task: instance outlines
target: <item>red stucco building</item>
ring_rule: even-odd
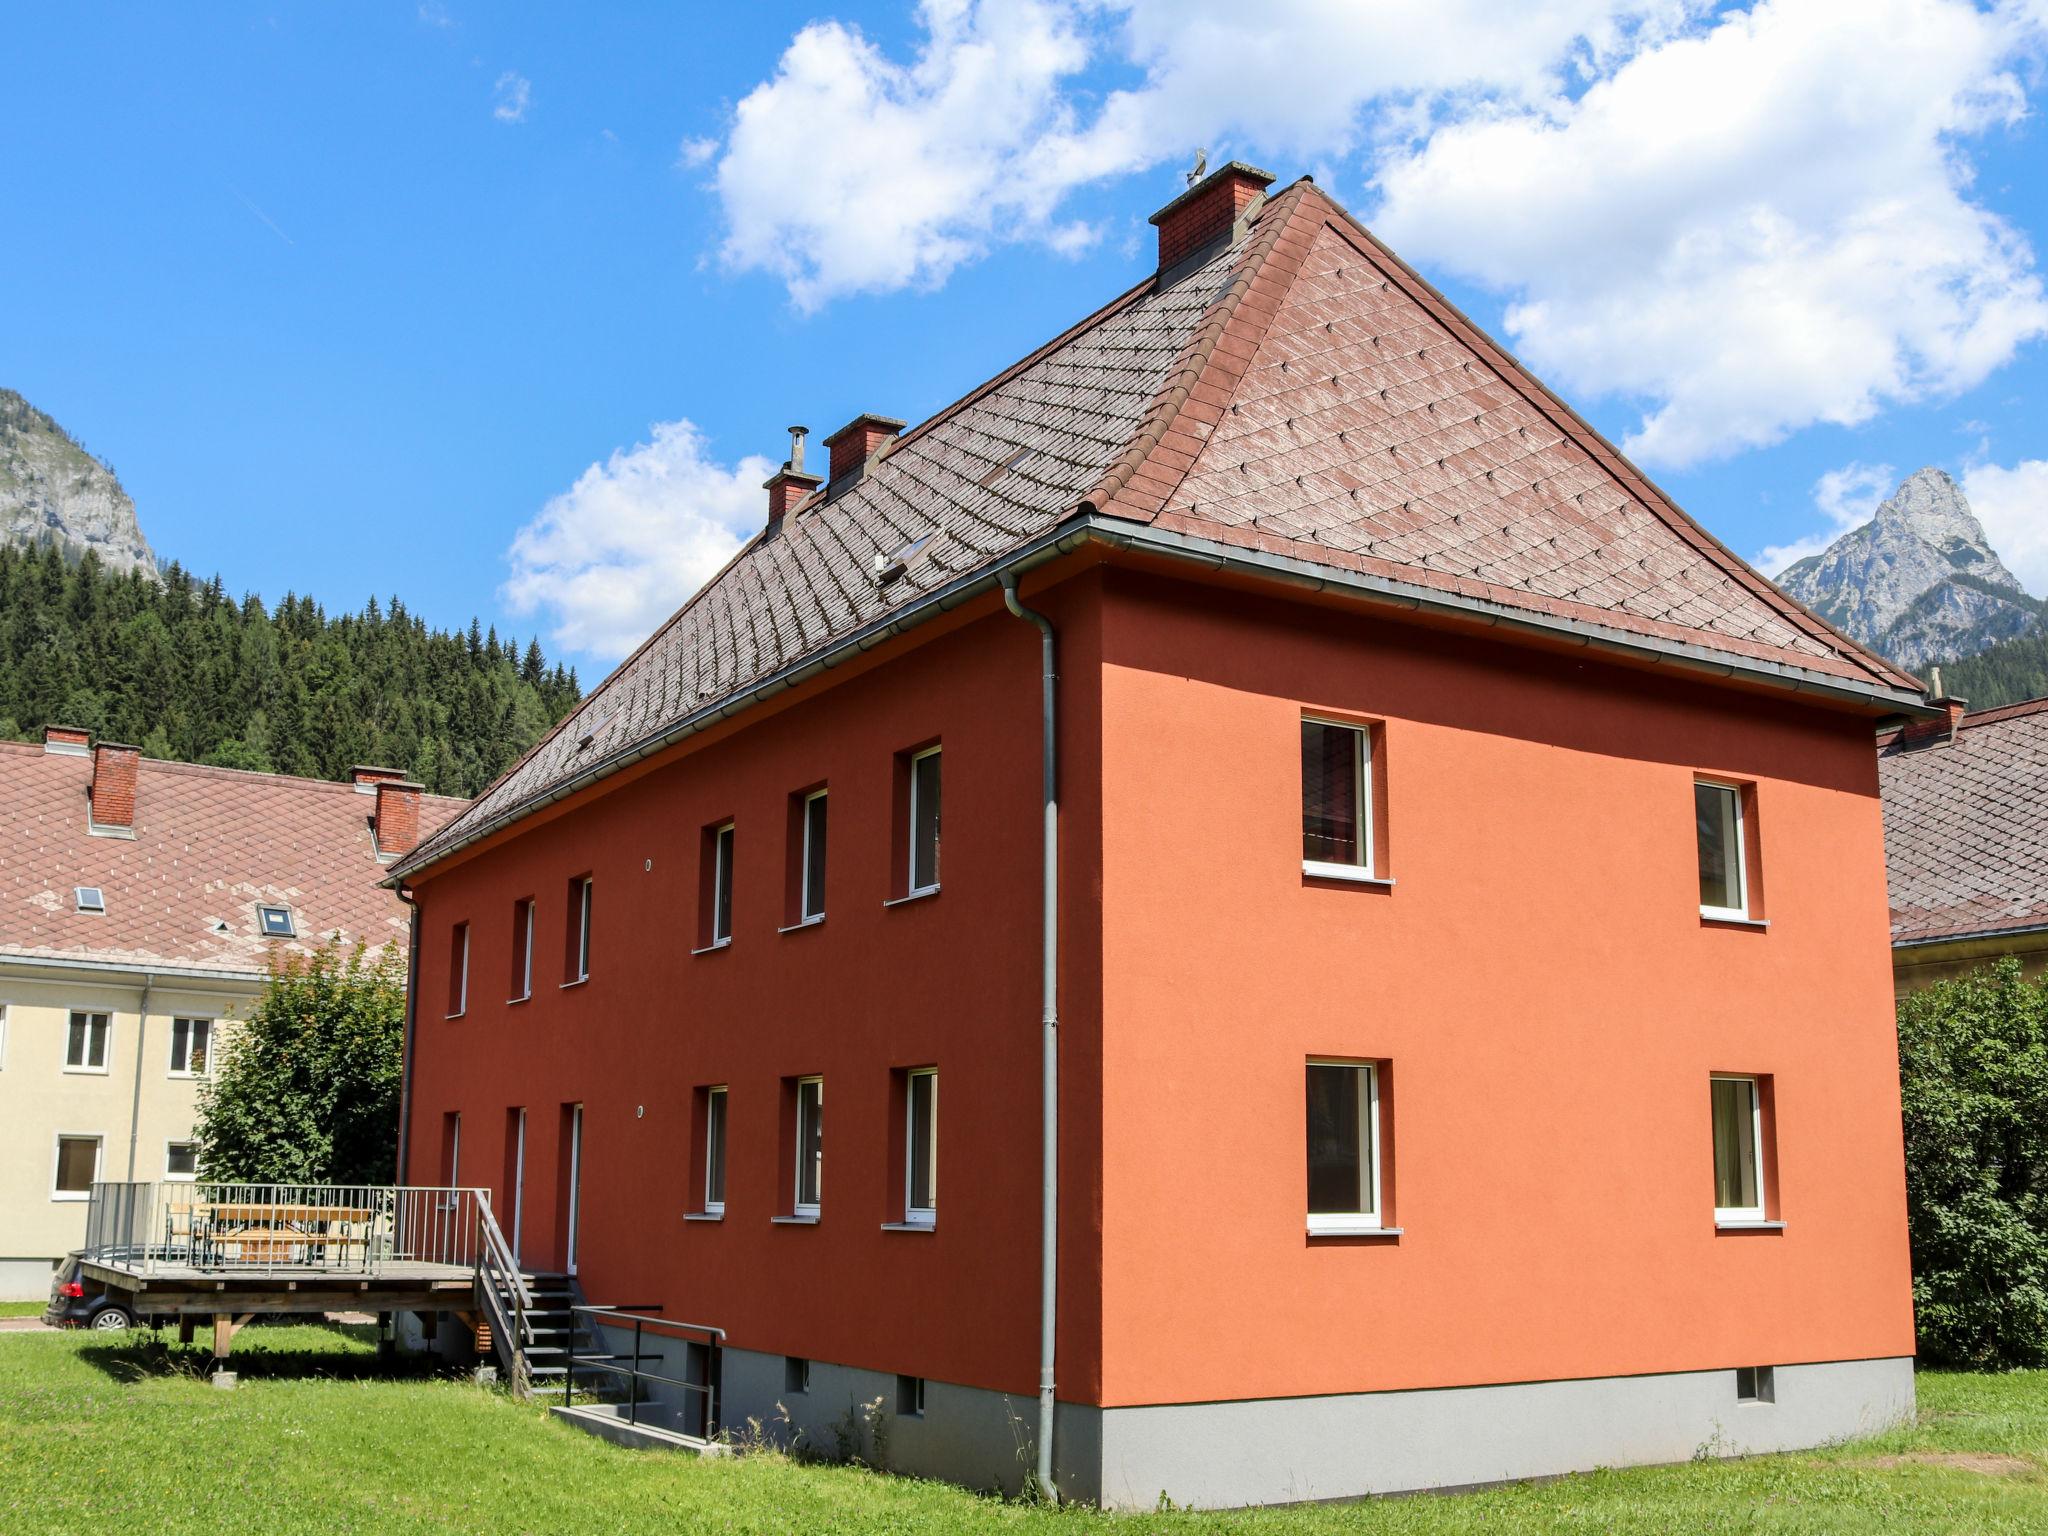
[[[1012,1486],[1037,1453],[1064,1494],[1116,1504],[1269,1501],[1471,1483],[1592,1466],[1818,1443],[1910,1412],[1912,1327],[1874,728],[1926,712],[1916,682],[1777,593],[1316,187],[1230,165],[1160,212],[1160,270],[915,429],[865,416],[832,437],[829,473],[779,472],[761,534],[504,779],[398,866],[421,924],[406,1133],[410,1180],[486,1183],[528,1266],[573,1268],[584,1293],[724,1327],[723,1420],[775,1411],[821,1433],[857,1400],[893,1404],[890,1457],[901,1468]]]

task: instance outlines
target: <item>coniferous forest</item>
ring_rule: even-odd
[[[2048,627],[2038,626],[2027,632],[1997,643],[1969,657],[1942,662],[1943,682],[1947,692],[1967,700],[1973,712],[2048,695]]]
[[[255,597],[229,598],[218,577],[203,582],[173,563],[160,579],[109,573],[91,553],[72,564],[57,549],[0,547],[0,736],[39,740],[46,723],[80,725],[99,737],[137,743],[148,756],[340,780],[358,763],[407,769],[432,792],[470,797],[485,787],[573,705],[581,692],[574,672],[548,663],[536,641],[501,640],[472,621],[465,634],[431,630],[395,597],[383,606],[373,597],[361,612],[331,617],[311,599],[288,595],[271,610]]]

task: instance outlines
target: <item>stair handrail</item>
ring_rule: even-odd
[[[487,1191],[478,1192],[477,1290],[492,1317],[495,1351],[517,1385],[523,1385],[523,1354],[534,1341],[528,1314],[533,1300],[523,1273],[495,1220]],[[512,1315],[508,1318],[505,1312],[505,1296],[511,1297]]]

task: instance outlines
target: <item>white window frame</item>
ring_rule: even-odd
[[[457,963],[457,975],[456,1008],[446,1016],[452,1019],[466,1015],[471,943],[471,924],[466,920],[456,925],[456,930],[460,935],[460,954]]]
[[[165,1144],[164,1178],[165,1182],[196,1182],[198,1177],[197,1168],[198,1142],[188,1139],[168,1139]],[[171,1153],[173,1148],[181,1145],[192,1147],[194,1151],[195,1167],[194,1172],[181,1174],[171,1171]]]
[[[815,1194],[817,1198],[807,1202],[803,1198],[805,1151],[804,1089],[813,1084],[817,1089],[817,1114],[822,1122],[822,1074],[796,1079],[793,1122],[795,1162],[792,1196],[792,1210],[795,1217],[816,1220],[820,1215],[822,1203],[822,1137],[820,1133]]]
[[[1746,1207],[1715,1207],[1716,1223],[1758,1223],[1766,1220],[1767,1199],[1764,1148],[1761,1079],[1753,1074],[1731,1073],[1712,1073],[1709,1082],[1746,1082],[1750,1088],[1750,1130],[1755,1171],[1756,1204]],[[1710,1098],[1710,1138],[1714,1135]]]
[[[106,915],[107,911],[103,887],[73,887],[76,913],[90,915]],[[87,892],[91,892],[96,899],[95,903],[89,904],[84,899]]]
[[[1369,1212],[1307,1213],[1307,1232],[1312,1235],[1354,1235],[1384,1231],[1384,1198],[1380,1130],[1380,1095],[1378,1062],[1346,1058],[1309,1057],[1304,1066],[1354,1069],[1365,1073],[1365,1092],[1361,1095],[1360,1118],[1361,1153],[1369,1151],[1371,1163],[1370,1193],[1372,1208]]]
[[[167,1076],[174,1079],[187,1080],[212,1076],[215,1056],[217,1018],[212,1015],[179,1013],[172,1016],[170,1023],[169,1064]],[[182,1021],[190,1025],[204,1025],[206,1033],[205,1070],[196,1072],[190,1069],[191,1039],[189,1030],[187,1036],[186,1067],[180,1068],[177,1061],[178,1023]]]
[[[10,1004],[0,1002],[0,1071],[5,1071]]]
[[[711,945],[716,947],[731,943],[733,924],[731,878],[733,871],[730,867],[736,853],[736,820],[727,820],[713,830],[713,849],[714,857],[712,899]]]
[[[585,982],[590,978],[590,950],[594,876],[586,875],[578,880],[577,913],[578,934],[577,953],[577,971],[570,984]]]
[[[804,796],[801,808],[801,861],[799,875],[800,897],[798,919],[801,924],[822,921],[825,915],[824,893],[822,889],[813,892],[811,885],[812,822],[811,815],[813,803],[826,802],[829,814],[828,790],[820,788]],[[827,841],[829,859],[829,826]]]
[[[906,889],[907,896],[918,896],[940,891],[942,874],[936,866],[933,871],[934,877],[929,883],[920,885],[917,881],[917,850],[920,815],[918,780],[918,767],[924,760],[941,756],[944,747],[940,744],[922,750],[911,755],[909,767],[908,822]],[[943,766],[941,762],[940,772],[943,780]],[[940,862],[935,856],[935,866]]]
[[[105,1138],[103,1134],[58,1131],[53,1137],[52,1146],[53,1152],[51,1168],[51,1198],[53,1202],[80,1203],[90,1200],[90,1187],[84,1192],[65,1191],[58,1188],[62,1143],[68,1140],[84,1140],[94,1142],[95,1150],[92,1183],[99,1182],[104,1168]]]
[[[277,903],[257,903],[257,908],[259,936],[273,939],[288,939],[297,937],[296,916],[289,905]],[[285,927],[280,931],[274,931],[267,924],[265,914],[272,912],[283,913]]]
[[[936,1067],[912,1069],[905,1074],[904,1221],[907,1226],[935,1227],[938,1174],[937,1150],[939,1103]],[[930,1206],[920,1207],[913,1203],[914,1180],[914,1155],[916,1143],[914,1085],[918,1078],[929,1078],[931,1082],[930,1171]]]
[[[1303,874],[1321,878],[1361,880],[1376,878],[1376,850],[1372,792],[1372,726],[1362,722],[1315,714],[1303,714],[1301,723],[1346,730],[1355,738],[1355,792],[1358,811],[1362,860],[1357,863],[1302,859]]]
[[[1693,781],[1695,792],[1702,787],[1724,790],[1733,796],[1734,804],[1735,846],[1733,852],[1732,868],[1738,900],[1736,905],[1729,907],[1714,907],[1701,902],[1700,913],[1703,918],[1747,921],[1751,918],[1746,849],[1747,836],[1744,785],[1696,775]],[[1695,808],[1694,825],[1697,857],[1697,817]]]
[[[67,1074],[109,1076],[111,1069],[110,1065],[115,1053],[115,1015],[113,1009],[87,1008],[67,1008],[65,1016],[65,1047],[62,1071]],[[99,1066],[71,1064],[69,1046],[72,1015],[105,1016],[107,1023],[104,1039],[103,1058]],[[88,1060],[91,1031],[88,1025],[86,1038]]]
[[[524,913],[524,941],[522,955],[523,962],[520,993],[510,1001],[528,1001],[532,995],[533,953],[536,903],[533,898],[523,898],[520,903]]]
[[[713,1152],[716,1147],[718,1166],[729,1174],[729,1085],[714,1085],[706,1089],[706,1117],[705,1170],[701,1204],[704,1215],[723,1217],[727,1201],[711,1199],[711,1178],[713,1166]]]

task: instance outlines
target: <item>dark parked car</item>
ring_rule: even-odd
[[[135,1316],[125,1301],[110,1296],[94,1282],[85,1279],[81,1273],[79,1252],[72,1252],[62,1261],[55,1272],[44,1321],[51,1326],[84,1327],[100,1330],[125,1330],[153,1320]]]

